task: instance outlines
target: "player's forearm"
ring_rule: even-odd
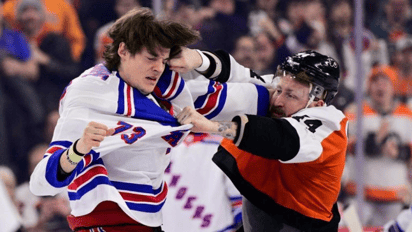
[[[195,110],[193,107],[185,107],[176,117],[179,123],[183,125],[188,124],[192,124],[193,126],[191,130],[193,132],[202,133],[206,133],[220,135],[226,138],[233,140],[236,138],[238,125],[236,122],[222,121],[213,121],[208,119]]]
[[[274,119],[266,117],[251,115],[241,115],[236,117],[232,120],[238,123],[237,135],[234,141],[235,145],[241,149],[255,155],[270,159],[278,159],[285,161],[292,159],[296,156],[300,148],[300,140],[296,130],[287,120],[279,119]]]
[[[200,66],[197,68],[195,70],[206,77],[206,78],[216,80],[217,77],[221,74],[222,68],[222,63],[220,59],[213,53],[206,51],[201,51],[197,50],[197,51],[201,57],[202,62]]]
[[[60,165],[62,169],[65,173],[70,173],[76,168],[77,164],[71,163],[69,162],[68,157],[68,153],[69,149],[68,149],[61,155],[60,160]]]
[[[214,134],[222,136],[231,140],[233,140],[236,138],[238,126],[236,122],[222,121],[212,121],[205,118],[202,118],[205,120],[200,120],[198,121],[194,120],[190,123],[194,125],[192,129],[193,132]]]
[[[207,78],[221,83],[231,82],[234,83],[252,83],[262,85],[270,84],[272,81],[273,75],[260,76],[254,72],[250,69],[245,67],[239,63],[228,53],[222,50],[218,50],[211,53],[212,52],[203,51],[201,52],[203,64],[199,67],[203,67],[204,71],[201,73],[198,67],[196,70]]]
[[[237,128],[238,126],[236,122],[213,122],[215,126],[209,131],[207,133],[219,135],[231,140],[234,140],[237,134]]]

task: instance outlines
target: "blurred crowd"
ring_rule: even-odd
[[[162,10],[158,16],[184,23],[200,32],[202,40],[191,47],[203,50],[225,50],[231,53],[238,62],[252,69],[258,74],[275,73],[277,65],[287,56],[303,50],[312,49],[335,58],[340,63],[342,83],[333,104],[348,115],[350,122],[350,143],[347,156],[348,162],[342,187],[342,205],[350,204],[356,191],[354,164],[354,145],[358,139],[363,139],[365,146],[365,177],[366,215],[362,222],[366,226],[381,226],[411,203],[411,174],[412,122],[412,0],[364,0],[364,21],[362,59],[364,76],[357,76],[356,69],[354,27],[354,6],[352,0],[162,0]],[[0,154],[0,176],[18,210],[23,222],[22,231],[69,231],[65,217],[70,211],[66,197],[60,196],[43,198],[32,196],[27,184],[31,172],[46,150],[58,118],[59,98],[66,85],[83,71],[102,61],[102,54],[106,45],[112,41],[106,33],[114,21],[134,7],[152,7],[152,0],[3,0],[1,4],[0,25]],[[356,138],[356,109],[354,101],[358,78],[362,79],[364,99],[363,116],[366,120],[362,138]]]

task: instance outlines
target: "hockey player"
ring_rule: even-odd
[[[268,93],[265,88],[250,84],[241,88],[255,97],[241,96],[231,100],[228,96],[235,87],[230,88],[225,84],[208,81],[205,88],[198,88],[190,92],[179,74],[170,70],[166,64],[168,60],[179,52],[179,47],[189,44],[198,38],[197,33],[179,24],[156,19],[149,9],[142,9],[131,11],[115,22],[109,33],[114,42],[105,51],[105,63],[94,66],[73,80],[62,95],[59,108],[60,118],[56,126],[51,143],[43,159],[36,167],[31,176],[30,189],[35,195],[53,195],[67,190],[72,211],[68,219],[71,229],[78,231],[102,230],[107,231],[160,231],[162,222],[161,209],[165,202],[168,188],[163,178],[164,171],[170,162],[170,149],[178,145],[188,134],[192,125],[180,125],[173,116],[173,108],[180,109],[186,106],[194,106],[203,114],[212,119],[230,112],[234,103],[238,101],[242,102],[237,109],[255,114],[258,113],[257,97],[262,96],[263,101],[268,102]]]
[[[179,138],[185,135],[188,128],[180,126],[169,113],[161,109],[151,94],[159,80],[163,72],[172,47],[179,42],[186,45],[199,38],[195,32],[179,25],[156,20],[149,9],[131,11],[118,20],[111,29],[110,35],[114,41],[105,53],[105,65],[100,64],[86,71],[79,77],[73,80],[63,93],[59,108],[60,118],[56,126],[52,141],[44,159],[36,167],[30,179],[30,190],[37,195],[54,195],[67,189],[72,210],[68,220],[72,230],[100,229],[127,230],[155,231],[160,230],[161,220],[160,209],[164,202],[167,188],[160,175],[168,163],[166,156],[168,147],[161,142],[179,143]],[[136,145],[145,144],[144,148]]]
[[[208,120],[188,106],[177,117],[180,123],[194,125],[191,131],[218,134],[225,137],[218,152],[214,155],[213,160],[229,177],[244,197],[242,217],[245,231],[337,231],[340,218],[336,202],[340,188],[340,182],[344,166],[347,143],[347,119],[342,112],[329,104],[337,92],[340,72],[337,62],[333,59],[313,51],[305,51],[289,57],[278,67],[277,74],[280,80],[271,97],[269,117],[249,115],[238,115],[230,122],[221,122]],[[238,64],[227,54],[220,52],[208,56],[211,65],[206,73],[216,73],[217,80],[234,80],[236,76],[257,77],[254,73]],[[198,66],[181,61],[171,65],[184,70],[186,66]]]
[[[165,172],[165,179],[169,186],[169,190],[167,200],[163,208],[163,222],[162,229],[168,232],[192,231],[213,232],[219,231],[224,232],[235,231],[241,224],[241,214],[242,198],[239,192],[225,174],[212,162],[212,158],[218,147],[222,138],[221,136],[196,133],[190,133],[183,142],[182,144],[172,149],[170,153],[171,159],[170,165]]]

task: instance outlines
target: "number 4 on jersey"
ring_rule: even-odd
[[[322,124],[323,123],[319,120],[311,119],[307,119],[303,121],[308,127],[308,130],[313,133],[315,133],[317,128],[321,126]],[[309,118],[309,116],[305,115],[301,116],[294,116],[293,118],[297,120],[299,122],[306,117]]]

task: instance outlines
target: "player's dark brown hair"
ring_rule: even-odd
[[[106,62],[106,67],[110,70],[116,70],[120,64],[120,57],[117,53],[120,43],[124,42],[129,52],[133,55],[141,52],[142,48],[146,48],[150,54],[156,55],[155,49],[159,47],[167,48],[171,48],[170,58],[180,53],[181,49],[180,47],[189,45],[200,39],[200,36],[198,32],[182,24],[181,24],[167,20],[156,19],[152,12],[149,8],[137,8],[130,11],[115,22],[108,32],[113,42],[107,46],[103,56]]]

